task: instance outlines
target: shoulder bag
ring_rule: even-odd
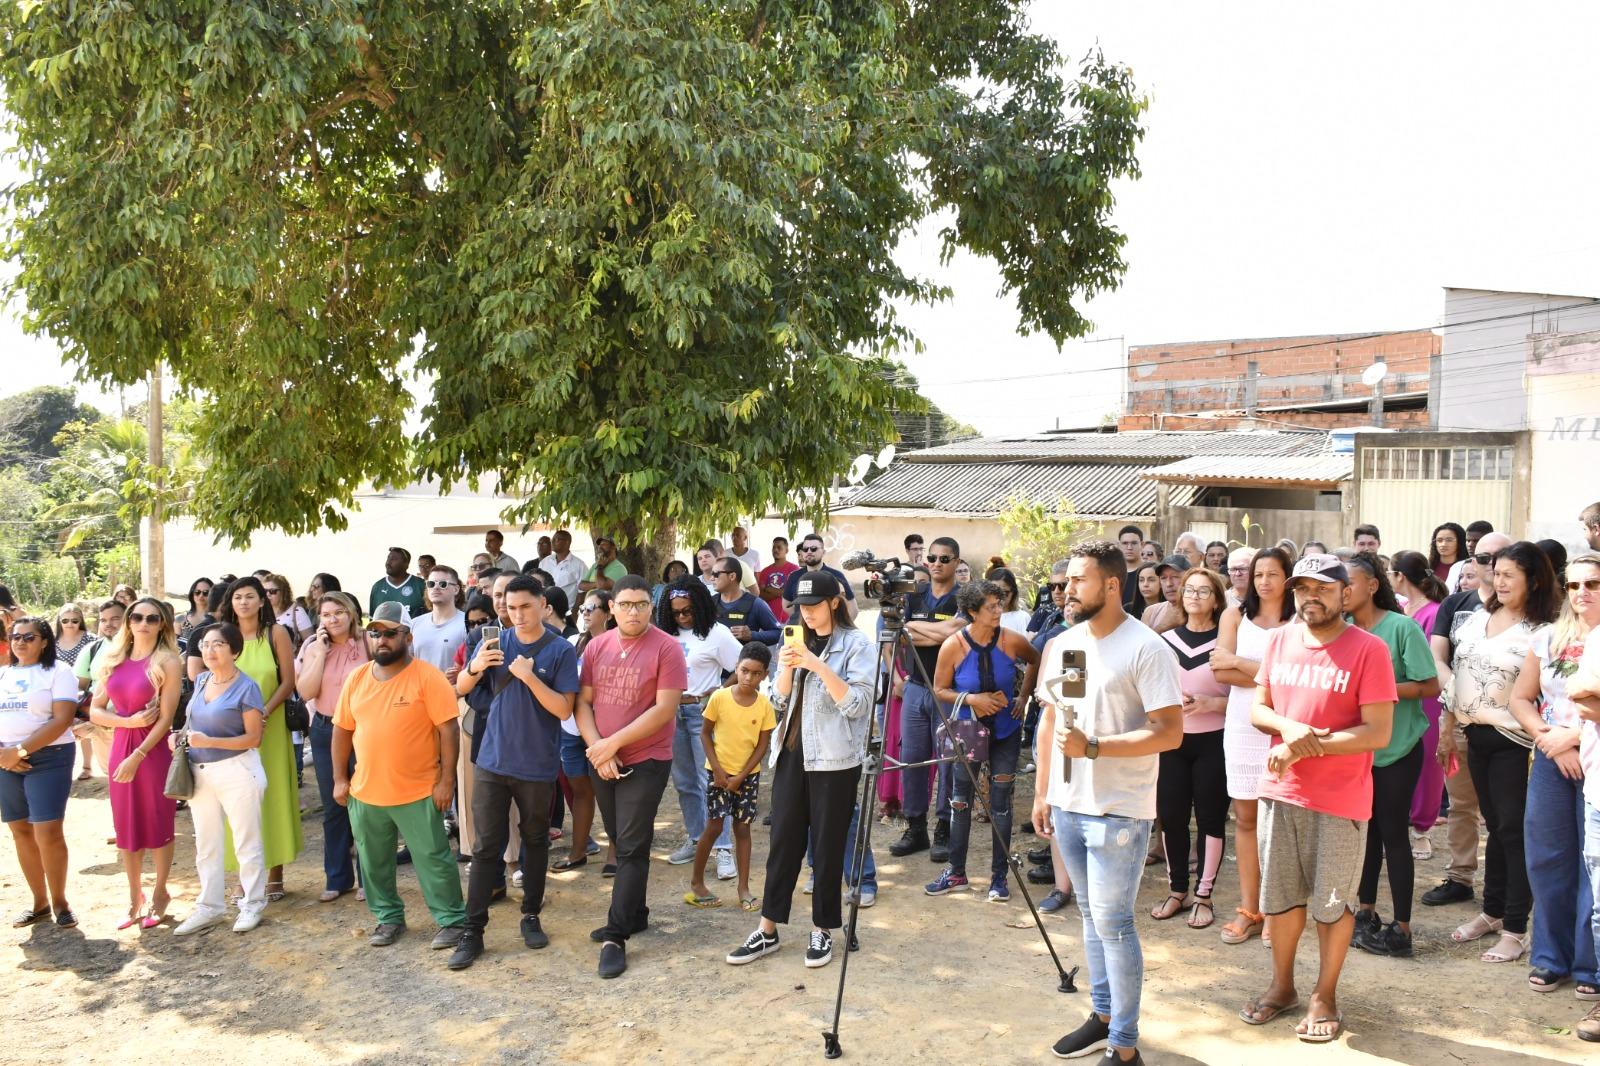
[[[170,799],[187,801],[193,798],[195,790],[193,769],[189,755],[188,735],[190,731],[186,728],[178,733],[173,752],[173,758],[168,771],[163,791],[164,795]]]
[[[940,756],[959,758],[973,764],[986,762],[989,757],[991,730],[966,704],[967,693],[959,693],[951,712],[938,728]]]

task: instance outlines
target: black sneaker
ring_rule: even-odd
[[[1421,896],[1421,903],[1430,906],[1439,906],[1474,900],[1474,892],[1471,886],[1447,879]]]
[[[461,937],[454,950],[447,962],[447,966],[450,970],[457,971],[469,968],[473,963],[484,951],[484,944],[481,935],[469,932]]]
[[[1133,1057],[1129,1059],[1121,1059],[1115,1050],[1108,1047],[1101,1061],[1101,1066],[1144,1066],[1144,1061],[1139,1051],[1135,1047]]]
[[[454,925],[440,928],[431,941],[431,949],[436,950],[454,949],[459,943],[466,932],[465,926]]]
[[[813,930],[810,935],[804,961],[807,968],[819,968],[827,965],[832,959],[833,940],[829,932],[822,930]]]
[[[538,915],[529,914],[522,917],[520,924],[520,929],[525,945],[531,949],[541,949],[548,946],[549,939],[542,929]]]
[[[1059,1058],[1075,1058],[1087,1056],[1108,1047],[1109,1041],[1109,1022],[1101,1020],[1092,1010],[1087,1019],[1079,1028],[1063,1037],[1052,1046],[1052,1053]]]
[[[937,863],[946,863],[949,858],[949,842],[950,834],[949,821],[939,821],[936,825],[930,849],[930,861]]]
[[[889,847],[890,854],[897,857],[903,857],[929,848],[930,844],[929,838],[924,824],[913,823],[909,825],[900,839],[892,843]]]
[[[1051,850],[1049,845],[1025,852],[1028,863],[1036,865],[1043,864],[1047,864],[1051,862]]]
[[[1378,941],[1384,926],[1375,910],[1360,909],[1355,916],[1352,944],[1359,949],[1373,953],[1382,953],[1378,948]]]
[[[1400,928],[1398,922],[1391,922],[1375,936],[1375,945],[1383,950],[1373,952],[1375,953],[1401,958],[1409,958],[1413,956],[1413,942],[1411,934]]]
[[[726,956],[726,962],[733,965],[744,965],[780,949],[779,939],[776,933],[766,934],[758,927],[747,939],[744,943]]]
[[[1048,865],[1030,867],[1026,874],[1027,883],[1038,885],[1055,885],[1055,875],[1052,867]]]
[[[598,975],[604,979],[611,979],[620,976],[627,968],[625,949],[623,945],[612,941],[607,941],[602,945],[598,965]]]
[[[591,941],[599,943],[605,942],[607,927],[602,926],[591,931],[590,936]],[[628,930],[630,936],[644,932],[648,927],[648,916],[646,915],[637,926]]]

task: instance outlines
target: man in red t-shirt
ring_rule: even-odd
[[[1258,844],[1262,867],[1261,904],[1272,940],[1273,977],[1268,989],[1239,1012],[1244,1021],[1258,1026],[1299,1005],[1293,979],[1296,950],[1309,910],[1317,925],[1320,965],[1318,981],[1296,1035],[1304,1042],[1323,1043],[1337,1039],[1343,1027],[1336,1000],[1337,981],[1351,941],[1372,798],[1372,753],[1388,743],[1396,689],[1389,649],[1381,639],[1345,622],[1343,611],[1349,580],[1344,564],[1334,555],[1312,554],[1296,563],[1289,585],[1296,604],[1297,622],[1277,628],[1269,638],[1258,675],[1252,724],[1281,740],[1269,753],[1260,795]]]
[[[616,850],[617,869],[606,925],[591,932],[591,938],[602,943],[598,972],[602,978],[617,978],[626,968],[625,944],[631,934],[647,928],[648,912],[646,898],[654,822],[661,797],[671,772],[675,723],[682,694],[687,686],[687,666],[679,641],[650,624],[651,598],[648,584],[639,576],[627,575],[614,581],[612,608],[617,627],[593,639],[584,650],[575,715],[594,771],[593,782],[605,829]]]
[[[760,597],[772,611],[777,621],[781,624],[788,622],[788,614],[783,603],[783,592],[790,575],[799,569],[798,565],[788,561],[789,542],[786,537],[776,536],[772,544],[773,563],[759,571],[756,577]]]

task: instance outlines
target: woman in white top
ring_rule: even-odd
[[[1523,830],[1532,739],[1511,711],[1511,697],[1537,635],[1552,621],[1558,603],[1554,573],[1546,556],[1536,545],[1521,540],[1498,552],[1493,563],[1491,596],[1456,630],[1451,687],[1446,690],[1445,713],[1455,721],[1442,721],[1437,755],[1445,763],[1456,751],[1454,724],[1462,723],[1467,739],[1466,761],[1488,831],[1485,850],[1484,911],[1452,932],[1452,939],[1463,944],[1499,932],[1499,940],[1479,957],[1484,962],[1514,962],[1528,949],[1527,925],[1532,901],[1524,853]]]
[[[1566,566],[1566,598],[1557,622],[1535,636],[1512,695],[1511,711],[1535,743],[1524,826],[1526,859],[1534,902],[1530,986],[1537,991],[1553,991],[1571,978],[1581,999],[1600,999],[1600,983],[1591,920],[1593,905],[1591,890],[1583,865],[1586,773],[1579,754],[1584,724],[1578,706],[1567,695],[1568,680],[1576,674],[1589,637],[1600,620],[1600,554],[1588,553],[1575,558]]]
[[[705,828],[707,817],[702,730],[702,709],[710,694],[723,685],[723,676],[736,668],[742,645],[727,626],[717,621],[718,613],[710,592],[698,578],[686,578],[669,585],[657,607],[655,625],[679,641],[687,661],[688,685],[681,698],[674,737],[672,774],[687,836],[686,842],[668,857],[670,864],[684,865],[693,859],[698,839]],[[725,819],[716,847],[719,880],[737,874],[732,854],[731,819]]]
[[[1028,637],[1028,624],[1032,617],[1032,613],[1021,608],[1019,586],[1013,571],[1004,567],[994,567],[986,579],[1000,584],[1006,591],[1006,596],[1002,606],[1000,627]]]
[[[1223,942],[1237,945],[1259,933],[1267,940],[1270,936],[1259,908],[1261,870],[1256,835],[1257,806],[1260,784],[1272,738],[1251,725],[1250,712],[1256,696],[1256,679],[1270,632],[1293,619],[1294,605],[1286,587],[1293,566],[1291,558],[1283,548],[1273,547],[1259,550],[1250,562],[1249,582],[1243,602],[1224,611],[1210,662],[1214,677],[1230,687],[1223,733],[1224,758],[1228,792],[1235,810],[1235,843],[1241,895],[1236,917],[1220,929]]]
[[[66,802],[72,785],[73,737],[69,730],[80,694],[72,669],[57,660],[55,634],[44,618],[18,617],[11,624],[9,639],[11,663],[0,668],[0,815],[12,833],[18,862],[33,898],[30,907],[13,918],[14,929],[50,918],[53,906],[56,924],[65,929],[78,924],[67,902],[65,887],[69,857],[63,830]]]
[[[308,611],[295,600],[289,583],[281,574],[270,574],[261,580],[277,622],[287,630],[296,650],[315,629]]]

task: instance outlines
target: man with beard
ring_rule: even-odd
[[[1177,748],[1182,742],[1182,694],[1178,666],[1162,638],[1123,611],[1120,595],[1127,563],[1118,544],[1102,541],[1074,547],[1068,564],[1066,608],[1079,622],[1046,644],[1038,690],[1043,709],[1039,726],[1038,783],[1032,814],[1037,833],[1057,838],[1071,881],[1080,894],[1086,964],[1091,982],[1092,1012],[1083,1024],[1053,1045],[1057,1057],[1081,1057],[1109,1047],[1106,1063],[1142,1063],[1136,1044],[1144,962],[1132,912],[1153,824],[1160,752]],[[1058,704],[1048,681],[1064,672],[1063,655],[1070,651],[1083,657],[1084,695]],[[1069,761],[1070,779],[1063,777],[1062,763]]]
[[[1280,738],[1267,757],[1267,774],[1261,783],[1258,846],[1262,865],[1261,910],[1271,918],[1273,978],[1266,990],[1240,1010],[1243,1021],[1258,1026],[1299,1005],[1294,983],[1295,955],[1309,913],[1316,923],[1320,965],[1317,983],[1296,1034],[1304,1043],[1331,1043],[1343,1030],[1336,999],[1337,982],[1351,943],[1368,819],[1372,813],[1372,753],[1388,744],[1397,692],[1389,650],[1381,639],[1346,621],[1343,613],[1349,579],[1345,565],[1334,555],[1305,556],[1296,564],[1288,586],[1296,605],[1296,621],[1273,630],[1263,655],[1251,719],[1257,729]]]
[[[406,929],[404,905],[395,885],[397,838],[405,837],[426,904],[440,927],[431,944],[436,951],[455,948],[463,935],[466,916],[459,878],[442,819],[453,798],[458,747],[457,702],[449,683],[441,670],[412,656],[408,617],[402,604],[392,601],[379,604],[367,627],[373,659],[352,673],[341,691],[333,722],[332,755],[335,802],[348,806],[369,908],[378,922],[369,942],[374,947],[390,946]],[[348,774],[352,752],[357,756],[354,777]]]

